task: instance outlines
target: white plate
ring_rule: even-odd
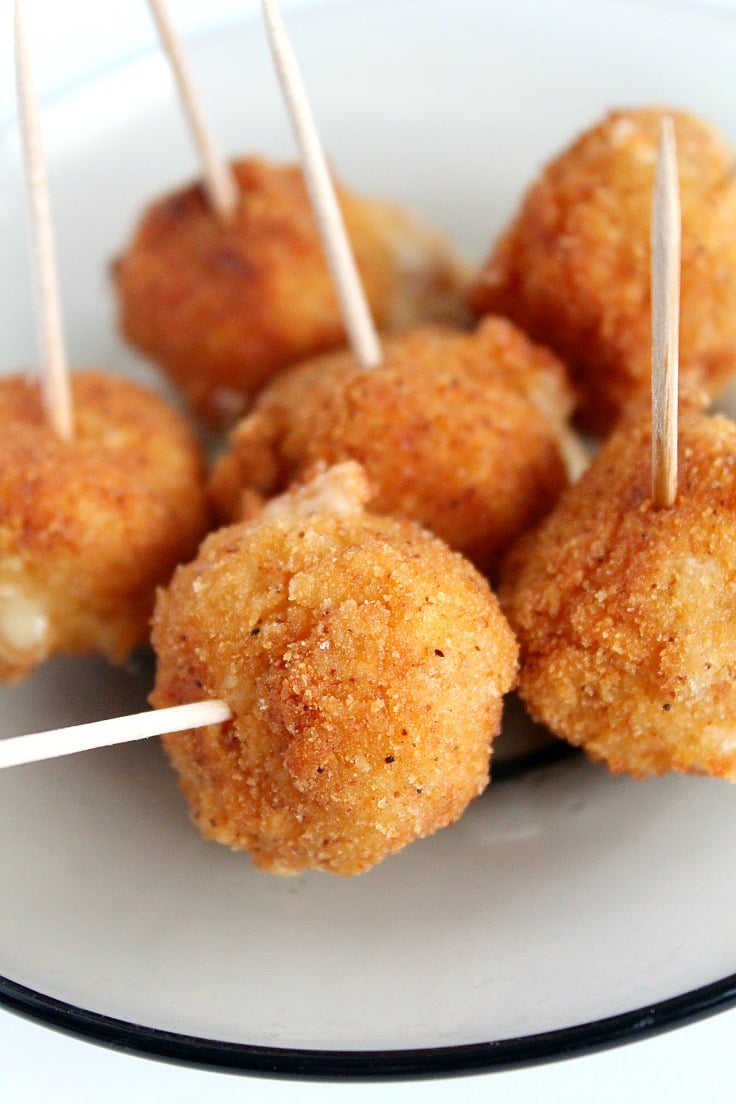
[[[5,772],[0,777],[0,996],[8,1006],[113,1045],[215,1066],[316,1076],[416,1074],[493,1068],[564,1055],[637,1037],[736,1001],[735,911],[736,793],[724,782],[676,777],[636,784],[574,758],[493,786],[458,824],[351,881],[311,874],[284,881],[255,872],[246,858],[199,840],[156,743],[98,752]],[[407,202],[441,225],[479,259],[542,161],[612,105],[670,102],[705,115],[736,142],[733,84],[736,20],[713,9],[608,0],[517,0],[515,4],[462,0],[393,0],[299,13],[290,22],[323,133],[340,175],[353,186]],[[106,263],[124,243],[143,201],[196,171],[164,61],[152,54],[84,84],[48,105],[44,119],[70,350],[76,363],[99,362],[154,377],[115,337]],[[293,149],[260,27],[252,22],[198,40],[191,52],[223,148],[292,157]],[[144,664],[117,672],[95,661],[55,661],[20,686],[0,689],[2,736],[142,707],[151,677]],[[35,346],[17,134],[13,126],[0,133],[1,363],[9,371],[33,361]]]

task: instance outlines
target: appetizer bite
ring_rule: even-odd
[[[516,217],[496,245],[472,287],[470,300],[474,314],[499,313],[511,318],[535,339],[551,348],[567,363],[580,398],[579,421],[594,433],[608,433],[627,402],[649,390],[651,341],[649,280],[650,266],[649,227],[651,194],[661,109],[614,111],[550,163],[529,190]],[[729,382],[736,369],[736,179],[733,174],[734,150],[706,123],[683,112],[671,112],[677,126],[682,207],[682,294],[681,373],[714,396]]]
[[[201,184],[192,185],[149,206],[129,246],[114,265],[114,281],[119,307],[119,324],[126,339],[157,363],[183,392],[193,410],[214,427],[230,425],[246,410],[253,395],[275,372],[306,357],[346,344],[345,329],[300,168],[251,157],[231,165],[238,188],[238,205],[230,223],[225,224],[213,214]],[[339,189],[341,207],[376,323],[382,329],[398,328],[420,320],[458,320],[467,317],[462,302],[467,272],[443,239],[404,210]]]
[[[64,440],[49,426],[38,381],[17,376],[0,379],[0,604],[0,680],[20,679],[50,655],[98,652],[118,662],[147,637],[156,587],[166,582],[177,563],[192,556],[207,527],[202,459],[198,442],[182,418],[151,391],[132,382],[95,371],[77,372],[71,376],[74,426],[72,440]]]
[[[515,681],[517,645],[485,580],[459,555],[415,524],[370,515],[362,510],[370,493],[360,468],[350,462],[330,470],[305,487],[271,502],[257,518],[209,535],[194,563],[178,568],[168,589],[160,591],[152,631],[159,666],[151,701],[157,708],[213,698],[227,700],[234,717],[224,723],[165,737],[165,745],[191,806],[193,819],[205,837],[248,852],[260,868],[284,875],[312,868],[345,875],[359,873],[410,842],[453,822],[487,784],[491,742],[499,730],[502,696]]]
[[[678,495],[673,508],[656,509],[651,498],[651,419],[641,410],[626,416],[577,484],[564,493],[554,512],[534,531],[521,537],[507,558],[498,597],[521,644],[520,695],[533,717],[616,772],[624,771],[639,777],[671,770],[712,774],[736,781],[736,686],[733,645],[736,627],[736,425],[724,417],[707,415],[689,400],[680,412]]]
[[[384,337],[381,364],[365,371],[350,352],[342,352],[310,361],[283,373],[260,393],[251,413],[232,431],[229,448],[214,466],[210,488],[214,508],[222,521],[246,517],[254,501],[284,491],[291,481],[302,478],[317,461],[332,463],[352,458],[364,466],[374,492],[369,508],[374,512],[408,518],[424,524],[485,571],[491,571],[510,540],[549,511],[567,481],[564,438],[573,400],[563,366],[546,350],[529,342],[521,332],[503,318],[486,319],[473,334],[432,326]]]
[[[311,151],[305,152],[305,127],[295,127],[305,166],[272,164],[256,156],[228,163],[219,158],[197,102],[189,70],[163,0],[149,0],[177,81],[183,106],[200,152],[204,180],[153,203],[144,214],[130,245],[113,267],[121,332],[134,346],[158,363],[184,394],[193,409],[214,428],[229,427],[247,409],[254,394],[279,370],[313,355],[345,345],[354,336],[343,308],[343,279],[346,256],[335,257],[333,227],[349,237],[374,323],[381,329],[397,329],[422,321],[468,321],[465,299],[470,271],[443,238],[401,207],[362,197],[340,186],[335,195],[310,115]],[[263,11],[277,70],[291,112],[294,83],[301,83],[277,6],[265,3]],[[302,87],[296,94],[305,101],[296,112],[310,114]],[[314,187],[314,157],[320,160],[318,184]]]

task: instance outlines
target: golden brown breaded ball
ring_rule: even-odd
[[[535,530],[523,536],[509,552],[499,597],[521,644],[520,695],[535,718],[594,758],[605,761],[612,771],[642,776],[674,771],[710,774],[736,780],[736,425],[722,416],[709,417],[694,406],[681,409],[678,497],[672,509],[653,509],[650,494],[650,418],[627,414],[579,482],[564,494],[554,512]]]
[[[215,427],[230,425],[245,411],[252,396],[276,371],[303,358],[346,344],[341,315],[300,168],[251,158],[232,165],[241,198],[232,223],[225,226],[213,215],[200,185],[190,186],[149,206],[127,250],[113,266],[123,336],[159,365],[183,391],[192,408]],[[403,327],[422,319],[453,321],[466,317],[467,272],[445,240],[402,209],[339,190],[339,200],[376,325],[381,328]]]
[[[650,226],[656,155],[662,109],[614,111],[550,163],[529,190],[515,219],[500,239],[470,291],[472,308],[478,316],[488,312],[506,315],[565,360],[580,395],[579,423],[596,433],[608,433],[627,402],[649,388],[651,347],[650,292]],[[682,209],[682,273],[681,372],[715,396],[736,371],[736,177],[733,172],[734,152],[704,121],[678,111],[668,111],[675,121]]]
[[[346,875],[359,873],[411,842],[453,822],[487,784],[491,743],[500,726],[501,698],[515,680],[517,646],[485,580],[460,556],[415,524],[364,514],[359,503],[368,493],[358,465],[346,464],[329,471],[308,488],[270,503],[260,518],[221,530],[208,537],[194,563],[178,569],[168,589],[160,592],[152,630],[159,668],[151,702],[158,707],[210,698],[225,698],[235,717],[224,724],[166,737],[165,745],[191,807],[192,818],[206,838],[249,852],[259,868],[286,875],[310,868]]]
[[[192,556],[207,527],[203,465],[198,444],[186,423],[155,394],[137,384],[93,370],[73,374],[74,440],[65,443],[48,426],[36,380],[15,376],[0,381],[0,680],[20,679],[50,655],[98,652],[118,662],[146,637],[157,586],[166,582],[177,563]]]
[[[385,338],[382,365],[366,372],[350,353],[342,352],[308,362],[283,374],[261,393],[250,415],[233,431],[230,448],[216,464],[211,481],[211,497],[222,519],[232,520],[247,513],[254,493],[267,496],[281,491],[318,461],[333,463],[353,458],[363,465],[375,492],[369,507],[375,512],[410,518],[425,525],[484,570],[490,570],[510,540],[550,509],[567,480],[561,436],[573,402],[562,365],[547,351],[530,343],[520,331],[503,319],[487,319],[474,334],[429,326]]]

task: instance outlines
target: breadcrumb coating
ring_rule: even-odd
[[[518,533],[549,511],[567,481],[562,434],[573,403],[563,366],[545,350],[530,343],[521,332],[504,319],[486,319],[473,334],[437,327],[424,327],[385,338],[383,363],[365,372],[347,351],[313,360],[284,373],[260,394],[252,411],[232,432],[229,449],[214,467],[209,490],[216,511],[225,522],[249,515],[255,496],[271,496],[305,475],[316,462],[334,463],[353,458],[363,466],[375,491],[369,507],[373,512],[409,518],[423,524],[486,571],[492,571],[499,554]]]
[[[152,631],[159,666],[152,701],[157,708],[210,697],[226,699],[235,717],[225,724],[165,737],[165,745],[191,807],[191,816],[205,837],[247,852],[261,869],[286,875],[310,868],[346,875],[359,873],[411,842],[455,821],[487,784],[491,743],[499,729],[503,694],[513,686],[517,645],[485,580],[465,560],[415,524],[364,514],[358,501],[368,493],[356,464],[336,467],[305,490],[276,501],[259,519],[223,529],[207,538],[193,564],[178,568],[168,589],[160,591]]]
[[[216,428],[232,424],[244,411],[255,392],[278,370],[309,356],[347,343],[340,312],[300,168],[251,158],[232,164],[241,199],[232,223],[225,226],[212,214],[200,185],[193,185],[152,204],[144,214],[129,247],[113,266],[121,329],[127,340],[155,361],[184,393],[192,408]],[[423,319],[453,321],[467,318],[466,297],[468,271],[441,236],[398,207],[369,200],[339,188],[341,208],[375,323],[380,328],[401,327]]]
[[[579,423],[595,433],[609,432],[626,403],[649,388],[651,353],[650,273],[650,224],[656,156],[662,114],[670,114],[675,122],[682,210],[681,325],[680,348],[681,372],[716,396],[733,376],[736,368],[736,178],[733,172],[734,152],[708,124],[681,111],[652,109],[614,111],[548,165],[528,191],[513,222],[496,245],[472,287],[470,299],[475,314],[503,313],[565,360],[580,395]]]
[[[520,695],[535,718],[612,769],[639,777],[673,770],[714,775],[736,780],[736,425],[721,416],[710,417],[689,404],[681,410],[679,445],[679,490],[674,508],[654,510],[650,496],[650,419],[630,413],[611,437],[578,484],[564,494],[554,512],[536,530],[520,538],[507,557],[499,599],[521,643]]]
[[[72,375],[75,430],[72,442],[62,441],[48,426],[37,381],[19,376],[0,379],[0,632],[0,680],[16,680],[27,674],[42,660],[54,654],[98,652],[118,662],[146,637],[157,585],[166,582],[177,563],[192,556],[207,528],[203,464],[198,443],[184,421],[154,393],[134,383],[91,370]]]

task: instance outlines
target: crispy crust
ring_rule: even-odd
[[[279,514],[224,529],[207,538],[195,563],[178,569],[169,588],[159,595],[152,634],[159,665],[152,703],[158,707],[209,697],[224,697],[235,711],[231,723],[167,737],[164,742],[191,806],[193,819],[205,837],[250,852],[258,867],[286,875],[310,867],[344,875],[359,873],[414,840],[454,821],[487,783],[490,745],[500,726],[501,697],[515,679],[516,643],[486,583],[467,562],[417,526],[355,512],[340,515],[321,510],[306,519],[287,504]]]
[[[528,192],[514,221],[496,245],[472,287],[470,299],[474,314],[503,313],[563,358],[580,393],[579,421],[592,432],[607,433],[626,404],[649,387],[651,346],[650,307],[650,229],[653,183],[661,110],[614,111],[548,165]],[[668,110],[675,120],[682,206],[682,316],[680,346],[682,372],[716,395],[731,378],[736,368],[736,179],[733,173],[734,154],[715,131],[691,115]]]
[[[159,364],[183,392],[194,410],[216,427],[230,424],[245,410],[251,397],[276,371],[305,357],[346,344],[341,316],[300,169],[252,158],[232,164],[242,199],[231,225],[224,226],[214,218],[199,185],[190,186],[149,206],[128,248],[113,266],[119,306],[119,325],[126,339]],[[376,324],[381,328],[407,324],[419,317],[454,319],[465,315],[466,272],[444,240],[397,208],[370,201],[339,189],[341,208]]]
[[[177,563],[193,554],[207,527],[202,456],[195,438],[182,419],[155,394],[133,383],[91,370],[72,376],[75,434],[71,444],[58,439],[46,423],[37,382],[19,376],[0,380],[0,634],[0,679],[16,679],[26,674],[41,660],[53,654],[98,651],[118,661],[146,636],[156,587],[166,581]]]
[[[679,493],[674,509],[653,510],[650,498],[650,419],[629,416],[597,456],[587,474],[563,496],[557,508],[536,531],[521,538],[507,558],[499,597],[521,643],[520,693],[533,715],[556,733],[608,763],[611,770],[643,776],[672,770],[705,773],[736,780],[736,662],[732,645],[736,627],[736,425],[688,407],[681,412]]]
[[[363,465],[375,491],[370,510],[408,518],[427,526],[484,570],[492,570],[499,554],[512,538],[551,508],[567,480],[561,444],[562,429],[572,401],[562,365],[545,350],[532,344],[504,319],[487,319],[473,335],[429,326],[385,339],[383,364],[367,373],[348,353],[341,353],[306,363],[280,376],[260,395],[251,414],[233,431],[230,448],[215,466],[209,490],[220,518],[230,521],[248,514],[254,492],[265,497],[283,490],[293,479],[302,477],[318,460],[333,463],[352,458]]]

